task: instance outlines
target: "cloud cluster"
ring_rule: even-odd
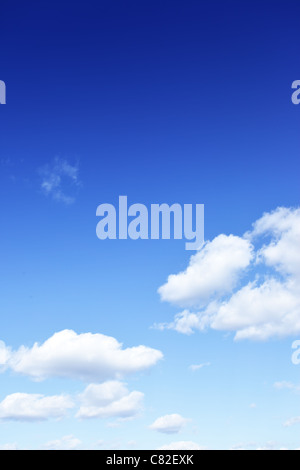
[[[163,356],[160,351],[142,345],[124,349],[121,344],[115,338],[99,334],[86,333],[78,334],[71,330],[63,330],[55,334],[41,344],[36,343],[30,348],[22,346],[14,352],[1,341],[0,346],[0,368],[9,368],[15,372],[26,375],[36,380],[41,380],[51,377],[71,378],[94,382],[99,382],[111,379],[119,379],[125,375],[141,371],[155,365]]]
[[[111,418],[128,419],[137,416],[142,408],[144,394],[138,391],[129,391],[124,383],[119,380],[126,375],[142,371],[155,365],[163,356],[160,351],[142,345],[125,349],[115,338],[99,334],[86,333],[78,334],[71,330],[64,330],[54,334],[42,344],[35,343],[32,347],[21,346],[18,350],[13,350],[0,341],[0,372],[8,369],[29,377],[36,381],[40,381],[49,378],[64,378],[77,379],[90,382],[86,387],[83,392],[72,397],[64,395],[46,396],[38,394],[16,393],[6,396],[0,404],[0,420],[40,421],[50,419],[59,419],[66,415],[68,410],[77,407],[77,419],[98,418]]]
[[[127,419],[132,418],[138,415],[142,408],[144,394],[137,391],[130,392],[124,383],[117,381],[108,381],[101,384],[89,384],[82,393],[72,397],[65,395],[44,396],[39,394],[19,393],[14,393],[6,396],[0,404],[0,420],[31,421],[43,421],[51,419],[60,419],[66,416],[67,412],[71,409],[78,408],[75,418],[82,419],[98,418],[102,419],[109,418]]]
[[[174,303],[186,309],[177,315],[172,323],[156,325],[160,329],[173,329],[181,333],[190,334],[195,330],[203,330],[207,328],[235,332],[235,339],[267,340],[272,337],[281,337],[300,333],[300,209],[278,208],[274,211],[265,214],[253,224],[253,228],[242,237],[221,235],[205,245],[196,255],[192,256],[189,265],[185,271],[168,277],[167,283],[160,287],[158,291],[162,300]]]

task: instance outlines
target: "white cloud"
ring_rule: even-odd
[[[74,450],[78,448],[81,444],[81,441],[72,435],[67,435],[69,436],[64,436],[63,438],[47,442],[43,447],[46,450]]]
[[[50,418],[61,418],[66,415],[67,411],[75,406],[70,397],[64,395],[50,396],[45,396],[37,394],[15,393],[8,396],[0,403],[0,419],[7,420],[30,421],[37,421],[46,420]]]
[[[232,291],[238,281],[240,273],[249,265],[253,257],[252,246],[249,240],[234,236],[220,235],[210,242],[207,242],[199,252],[191,257],[189,265],[185,271],[175,275],[170,275],[166,284],[160,287],[158,291],[162,300],[167,301],[188,307],[193,306],[197,307],[206,304],[212,297],[221,295]]]
[[[160,329],[173,329],[184,334],[190,334],[197,330],[203,331],[208,328],[235,332],[235,339],[267,340],[272,337],[282,337],[300,333],[300,209],[279,208],[273,212],[264,214],[253,226],[253,230],[240,237],[222,235],[207,243],[203,250],[192,257],[189,266],[185,272],[170,276],[167,283],[159,289],[162,299],[172,302],[176,301],[186,307],[196,306],[202,302],[201,309],[193,311],[187,309],[175,316],[174,321],[166,324],[154,325]],[[255,280],[246,279],[241,287],[237,288],[238,281],[242,282],[242,277],[253,275]],[[254,251],[254,243],[264,243]],[[234,293],[230,291],[235,287]]]
[[[211,322],[211,328],[219,330],[236,331],[235,339],[246,339],[263,340],[268,339],[273,336],[285,336],[292,335],[300,331],[300,294],[288,283],[281,282],[274,279],[269,279],[258,286],[254,283],[250,283],[234,294],[227,303],[224,302],[219,308]]]
[[[193,333],[195,329],[204,330],[205,326],[206,326],[201,317],[198,313],[194,313],[187,310],[183,310],[185,311],[179,313],[175,315],[173,322],[168,323],[164,323],[154,324],[153,328],[158,330],[171,329],[183,334],[189,335]]]
[[[163,356],[161,352],[142,345],[134,347],[123,349],[121,344],[115,338],[99,334],[86,333],[78,334],[71,330],[64,330],[54,334],[42,344],[35,343],[32,348],[22,346],[16,351],[11,351],[6,347],[6,367],[10,367],[13,371],[27,375],[36,380],[42,380],[49,377],[59,377],[80,379],[93,382],[111,379],[118,379],[128,374],[144,370],[156,364]]]
[[[180,432],[189,420],[185,418],[178,414],[169,414],[171,415],[167,415],[157,418],[150,426],[151,429],[164,433],[169,434],[174,434]]]
[[[42,178],[41,183],[41,188],[45,195],[52,197],[55,201],[61,202],[68,205],[73,203],[75,200],[74,196],[71,196],[65,192],[74,191],[74,187],[79,186],[80,184],[78,175],[79,171],[78,165],[72,165],[64,159],[56,158],[52,164],[45,166],[39,170],[39,172]]]
[[[194,442],[190,441],[176,441],[178,442],[173,442],[169,444],[164,445],[158,448],[158,450],[207,450],[206,446],[201,446]]]
[[[140,411],[142,407],[142,402],[144,397],[143,393],[137,391],[129,392],[125,384],[117,381],[109,381],[102,384],[89,384],[80,396],[82,404],[76,416],[81,419],[88,418],[107,418],[111,417],[126,418],[130,418],[136,416]]]

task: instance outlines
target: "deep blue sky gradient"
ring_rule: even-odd
[[[62,328],[71,328],[78,332],[99,332],[114,336],[126,345],[146,344],[164,350],[166,363],[145,379],[145,392],[156,415],[163,414],[163,403],[178,405],[183,396],[194,402],[203,388],[193,376],[183,381],[177,377],[192,362],[213,362],[218,370],[203,371],[208,380],[203,394],[213,399],[206,413],[215,413],[212,423],[204,419],[212,445],[229,445],[239,438],[240,397],[244,394],[246,405],[261,384],[287,378],[283,373],[288,367],[292,376],[297,373],[289,362],[290,339],[261,345],[234,343],[219,333],[210,332],[202,336],[182,337],[173,332],[158,332],[149,328],[155,322],[171,321],[175,310],[159,301],[157,290],[169,274],[185,269],[191,253],[184,251],[184,241],[99,241],[96,237],[96,206],[105,202],[117,204],[119,195],[127,195],[130,203],[205,203],[205,238],[211,239],[221,233],[241,235],[265,212],[280,206],[297,206],[299,202],[300,108],[291,103],[291,83],[300,77],[299,54],[299,1],[238,0],[216,1],[89,1],[7,2],[1,4],[0,55],[0,78],[7,84],[7,106],[0,106],[1,294],[1,339],[14,347],[44,340]],[[52,162],[56,156],[78,165],[80,184],[75,190],[76,202],[68,207],[46,198],[40,187],[40,168]],[[267,427],[259,429],[263,440],[272,426],[277,398],[262,393],[270,409],[260,419]],[[235,404],[231,437],[213,433],[219,424],[223,430],[228,418],[225,411]],[[4,393],[14,393],[15,377],[10,385],[2,377]],[[240,434],[247,436],[253,427],[249,424]],[[218,394],[221,384],[225,384],[222,399]],[[16,429],[8,427],[6,432],[13,437]],[[293,430],[286,431],[293,446]],[[204,441],[206,433],[202,430],[198,440]],[[52,439],[58,434],[53,426]],[[178,412],[189,414],[183,407]],[[259,428],[254,420],[253,431]]]

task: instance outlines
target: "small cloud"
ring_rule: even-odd
[[[74,189],[75,188],[80,186],[79,175],[78,176],[79,170],[78,164],[74,165],[71,164],[65,160],[60,158],[56,158],[53,163],[52,163],[40,168],[39,173],[41,177],[41,181],[40,186],[42,191],[45,195],[50,197],[54,200],[69,205],[75,202]]]
[[[118,440],[107,441],[103,440],[99,440],[96,444],[96,447],[98,447],[102,449],[103,450],[117,450],[121,449],[122,446],[120,441]]]
[[[284,390],[282,389],[291,390],[296,392],[300,392],[300,385],[296,385],[290,382],[284,381],[280,382],[276,382],[273,387],[279,390]]]
[[[257,407],[258,406],[254,403],[252,403],[248,406],[252,409],[256,409]]]
[[[266,451],[283,450],[289,450],[283,446],[282,446],[276,442],[270,441],[265,444],[259,444],[254,442],[243,444],[242,443],[231,447],[230,450],[240,450],[238,451],[245,450],[262,450]]]
[[[8,444],[0,445],[0,451],[5,450],[10,450],[8,451],[14,450],[18,450],[17,444],[15,443],[6,443]]]
[[[290,427],[297,424],[300,424],[300,416],[296,417],[294,417],[289,419],[284,423],[284,427]]]
[[[196,443],[191,441],[180,441],[176,442],[173,442],[169,444],[164,445],[158,448],[157,450],[207,450],[207,448]]]
[[[112,417],[125,418],[125,419],[134,417],[139,413],[142,407],[142,402],[144,397],[143,393],[137,391],[129,392],[125,384],[118,381],[110,381],[100,384],[89,384],[84,391],[79,397],[82,403],[76,417],[81,419],[96,418],[107,418]]]
[[[150,425],[150,429],[156,430],[156,431],[168,434],[174,434],[180,432],[189,420],[185,418],[178,414],[169,414],[171,415],[166,415],[156,419],[152,425]]]
[[[81,441],[72,435],[67,435],[60,439],[55,440],[47,442],[43,447],[46,450],[74,450],[76,449],[81,445]]]
[[[191,365],[189,366],[189,370],[193,371],[193,372],[201,369],[205,367],[208,367],[212,364],[209,362],[206,363],[193,365]]]

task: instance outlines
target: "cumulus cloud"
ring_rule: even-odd
[[[178,442],[173,442],[169,444],[164,445],[158,448],[158,450],[207,450],[207,448],[196,443],[191,441],[176,441]]]
[[[74,450],[76,449],[81,445],[81,441],[72,435],[67,435],[60,439],[55,440],[47,442],[43,447],[46,450]]]
[[[5,420],[30,421],[41,421],[53,418],[61,418],[66,415],[68,410],[74,407],[74,403],[69,396],[62,395],[52,396],[45,396],[37,394],[15,393],[7,396],[0,404],[0,419]]]
[[[169,276],[167,283],[158,290],[163,300],[182,305],[186,309],[175,316],[173,322],[154,326],[161,329],[173,329],[184,334],[190,334],[197,330],[203,331],[208,328],[235,332],[235,339],[267,340],[272,337],[281,337],[300,333],[300,209],[279,208],[272,212],[265,214],[253,224],[253,229],[241,237],[220,235],[191,258],[189,265],[185,272]]]
[[[189,265],[185,271],[175,275],[170,275],[166,284],[159,288],[158,292],[163,300],[178,304],[182,306],[200,306],[205,305],[210,298],[229,292],[234,288],[239,278],[240,273],[249,265],[253,257],[252,250],[252,246],[249,240],[238,237],[232,235],[228,236],[222,234],[217,237],[211,242],[207,242],[199,252],[191,257]]]
[[[99,334],[86,333],[78,334],[71,330],[63,330],[55,334],[41,344],[36,343],[30,348],[22,346],[14,352],[2,345],[2,355],[3,359],[2,366],[9,367],[15,372],[27,375],[36,380],[42,380],[49,377],[58,377],[79,379],[92,382],[103,381],[111,379],[119,379],[125,375],[144,370],[156,364],[163,356],[160,351],[142,345],[124,349],[121,344],[115,338]]]
[[[143,393],[137,391],[129,392],[125,384],[117,381],[109,381],[102,384],[89,384],[80,396],[81,406],[76,416],[81,419],[92,418],[107,418],[111,417],[126,418],[131,418],[137,415],[141,409],[144,396]]]
[[[78,187],[80,184],[78,175],[79,171],[78,165],[72,165],[66,159],[56,158],[53,163],[45,166],[39,170],[41,178],[41,189],[46,196],[52,197],[55,201],[63,203],[67,205],[71,204],[75,202],[75,197],[69,194],[70,192],[74,192],[74,187]]]
[[[274,267],[281,273],[289,275],[300,276],[300,253],[299,249],[300,229],[300,208],[296,209],[278,208],[276,211],[264,214],[254,225],[252,233],[250,233],[250,237],[254,239],[259,236],[271,235],[271,242],[263,246],[259,252],[259,254],[267,265]]]
[[[137,391],[130,392],[124,383],[117,381],[108,381],[101,384],[90,384],[85,388],[83,392],[72,397],[68,395],[45,396],[40,394],[16,393],[7,396],[0,404],[0,420],[33,421],[43,421],[51,418],[56,419],[63,418],[67,413],[69,409],[77,408],[78,410],[75,417],[80,419],[97,418],[117,418],[120,420],[127,420],[133,418],[139,414],[142,409],[144,394]]]
[[[150,429],[152,429],[163,433],[170,434],[175,434],[181,431],[182,429],[186,424],[189,420],[185,418],[178,414],[169,414],[171,415],[166,415],[158,418],[150,425]]]

